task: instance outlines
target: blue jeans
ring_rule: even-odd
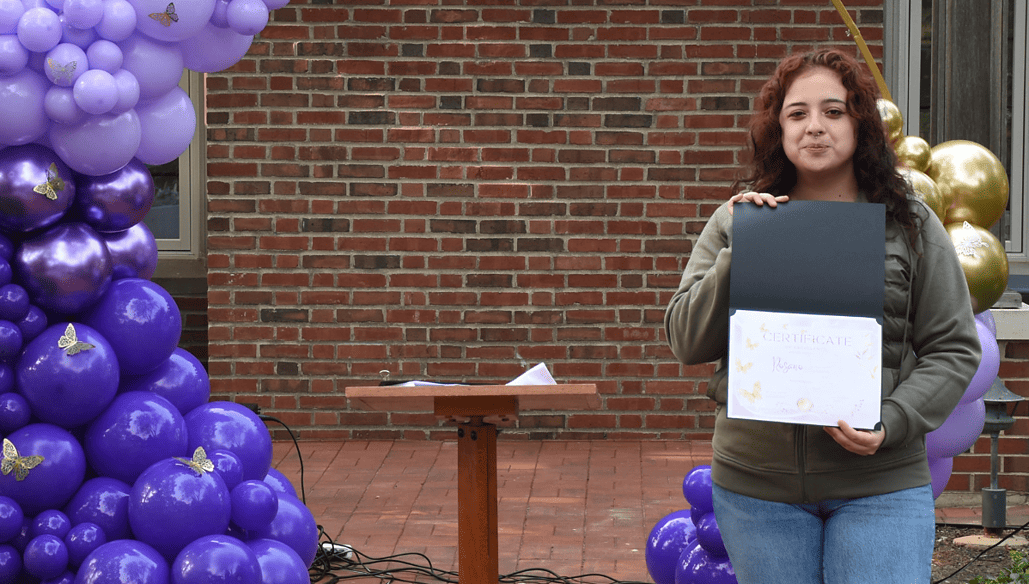
[[[731,492],[715,485],[713,489],[713,504],[716,518],[739,584],[929,584],[931,577],[931,566],[935,534],[934,499],[929,485],[866,498],[830,500],[812,504],[790,504],[760,500]]]

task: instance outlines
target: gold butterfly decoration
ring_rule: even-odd
[[[49,200],[56,200],[58,197],[57,193],[63,191],[66,185],[59,175],[56,163],[52,163],[46,172],[47,181],[33,187],[34,192],[45,195]]]
[[[756,349],[759,345],[760,344],[754,342],[749,338],[747,338],[745,342],[748,349]]]
[[[39,465],[44,461],[44,457],[39,455],[27,456],[20,456],[15,446],[10,440],[5,438],[3,441],[3,456],[0,462],[0,472],[5,475],[15,472],[16,480],[21,481],[28,477],[29,471]]]
[[[755,402],[762,397],[761,394],[761,389],[760,382],[755,382],[752,391],[747,391],[742,389],[742,388],[738,390],[741,395],[751,403]]]
[[[206,472],[214,472],[214,463],[206,457],[206,452],[203,447],[198,446],[194,452],[191,460],[179,457],[173,457],[178,461],[184,464],[201,476]]]
[[[166,27],[170,27],[173,22],[178,22],[179,18],[175,11],[174,2],[168,4],[164,12],[149,13],[149,17],[155,20]]]
[[[66,328],[64,335],[59,338],[58,343],[58,347],[66,350],[67,355],[72,356],[82,351],[93,349],[95,346],[91,344],[77,340],[77,334],[73,324],[69,323]]]
[[[752,367],[753,363],[748,363],[744,365],[739,359],[736,359],[736,370],[739,372],[745,373]]]
[[[77,61],[72,61],[65,65],[61,65],[52,58],[47,58],[47,63],[53,73],[55,82],[62,80],[70,82],[72,81],[72,77],[77,66]]]
[[[759,328],[760,331],[765,332],[769,332],[769,331],[764,323],[762,323]]]

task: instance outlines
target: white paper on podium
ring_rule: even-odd
[[[514,379],[506,384],[510,386],[539,385],[556,385],[557,383],[552,376],[544,363],[539,363]],[[410,387],[419,386],[456,386],[465,384],[450,384],[440,383],[418,380],[412,380],[397,385]]]
[[[880,420],[881,380],[881,326],[874,318],[739,310],[730,317],[728,417],[766,421],[829,426],[836,426],[841,419],[858,429],[872,429]]]

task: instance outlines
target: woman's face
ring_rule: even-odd
[[[828,177],[841,172],[853,172],[852,162],[857,140],[857,120],[847,112],[847,91],[836,71],[823,67],[815,67],[800,74],[788,88],[779,118],[783,136],[782,141],[786,156],[797,168],[798,178],[811,178]]]

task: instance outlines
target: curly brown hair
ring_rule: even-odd
[[[897,221],[908,233],[913,244],[919,228],[907,201],[910,188],[898,171],[896,155],[888,140],[877,106],[879,90],[871,74],[853,57],[838,49],[830,48],[786,57],[761,89],[755,101],[755,111],[750,119],[747,149],[750,154],[750,160],[732,186],[731,193],[740,192],[740,184],[747,184],[747,190],[787,195],[797,182],[796,168],[784,153],[779,118],[788,88],[799,75],[815,67],[824,67],[836,72],[847,91],[847,111],[857,122],[857,146],[853,156],[855,174],[858,186],[871,202],[885,204],[887,217]]]

